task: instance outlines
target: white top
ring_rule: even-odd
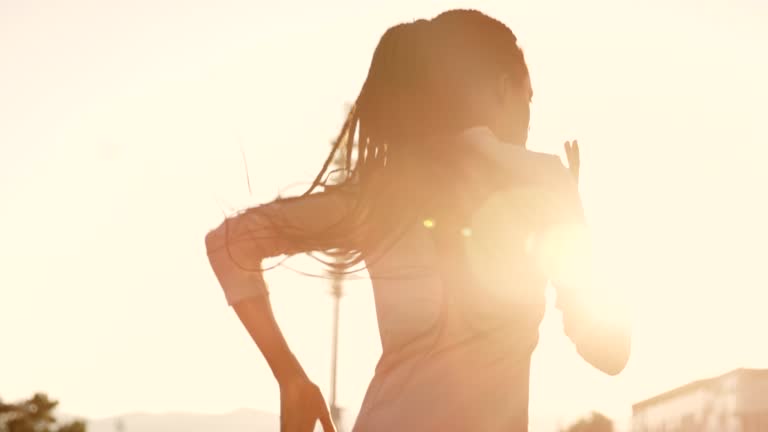
[[[549,279],[557,282],[559,308],[563,311],[566,334],[572,337],[590,332],[593,324],[584,310],[583,290],[590,282],[582,267],[588,265],[589,252],[584,243],[572,239],[583,238],[585,225],[577,185],[558,157],[500,142],[488,128],[472,128],[461,134],[468,150],[486,158],[507,178],[507,188],[484,192],[468,226],[464,230],[466,257],[470,268],[468,280],[442,261],[434,245],[430,229],[418,222],[394,247],[366,265],[371,276],[383,352],[355,425],[354,432],[495,431],[527,431],[529,360],[538,340],[538,328],[545,310],[545,289]],[[252,209],[228,220],[231,242],[235,242],[232,253],[241,265],[250,258],[255,268],[263,257],[303,252],[291,246],[290,242],[270,234],[270,227],[262,216],[267,212],[280,212],[281,216],[307,227],[323,227],[318,215],[339,214],[346,206],[340,194],[320,193],[307,197],[276,202]],[[229,304],[268,293],[261,274],[255,271],[248,285],[227,283],[227,265],[220,265],[217,273]],[[480,193],[472,187],[471,176],[485,177],[486,171],[468,167],[466,194]],[[221,253],[220,261],[230,259]]]

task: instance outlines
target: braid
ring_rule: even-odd
[[[328,170],[342,144],[345,144],[348,139],[349,131],[352,126],[357,120],[354,105],[350,110],[350,111],[340,132],[332,147],[332,149],[325,161],[320,171],[310,187],[303,195],[308,195],[314,191],[317,187],[322,186],[325,182],[323,178]]]
[[[526,77],[528,72],[515,36],[505,25],[477,11],[453,10],[439,15],[432,20],[419,20],[394,26],[383,34],[375,50],[366,80],[317,176],[303,196],[308,196],[319,189],[345,192],[351,199],[351,207],[340,220],[321,230],[304,232],[269,214],[275,233],[288,238],[304,250],[318,250],[331,259],[309,254],[315,259],[326,265],[334,272],[343,273],[361,262],[375,260],[370,251],[375,250],[378,257],[391,248],[417,220],[433,213],[437,207],[448,208],[453,182],[452,165],[459,157],[446,137],[456,134],[470,123],[472,115],[466,107],[466,97],[479,77],[502,70],[515,77]],[[355,244],[355,249],[324,249],[318,246],[329,244]],[[340,157],[343,162],[341,169],[329,171],[329,166]],[[340,178],[330,175],[341,171]]]

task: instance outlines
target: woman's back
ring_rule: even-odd
[[[446,246],[446,230],[440,231],[441,217],[425,223],[417,219],[392,247],[383,250],[356,244],[368,257],[366,264],[372,281],[383,352],[356,423],[355,431],[400,431],[527,430],[529,360],[538,340],[538,327],[544,314],[546,281],[554,282],[566,332],[582,356],[596,367],[614,375],[624,367],[628,353],[629,336],[626,328],[600,319],[613,313],[603,291],[595,293],[589,281],[559,269],[577,267],[589,254],[572,234],[584,228],[583,214],[575,182],[558,157],[534,152],[499,141],[488,128],[473,128],[461,134],[467,157],[455,187],[445,201],[456,203],[455,212],[469,214],[466,227],[452,226],[453,238],[461,247]],[[278,201],[252,209],[226,223],[207,238],[211,261],[231,306],[267,291],[261,272],[240,272],[239,265],[261,262],[262,258],[307,251],[307,243],[295,243],[276,225],[297,226],[307,233],[331,226],[353,205],[354,195],[337,191]],[[340,245],[316,244],[312,249],[326,249]]]
[[[544,200],[520,200],[547,192],[556,193],[552,178],[567,172],[557,157],[539,154],[498,141],[488,129],[478,128],[465,132],[462,137],[469,154],[488,158],[498,172],[509,172],[506,188],[473,187],[470,177],[487,186],[482,177],[502,177],[490,172],[473,172],[470,166],[456,202],[473,202],[477,205],[468,225],[454,230],[464,247],[458,260],[436,246],[435,238],[440,220],[418,221],[394,246],[370,261],[367,266],[372,279],[383,352],[357,422],[356,431],[489,430],[527,430],[529,361],[538,339],[538,327],[544,313],[547,276],[537,266],[527,239],[538,230],[544,212],[552,211],[543,206]],[[525,214],[541,216],[524,222]],[[521,173],[531,173],[522,179]]]

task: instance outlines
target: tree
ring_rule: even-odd
[[[583,418],[577,422],[560,432],[614,432],[613,422],[606,416],[598,412],[592,412],[589,417]]]
[[[25,401],[9,404],[5,404],[0,399],[0,432],[86,432],[86,426],[84,422],[80,421],[74,421],[66,423],[59,423],[53,413],[54,410],[58,404],[58,401],[49,399],[47,395],[42,393],[37,393],[31,398]]]

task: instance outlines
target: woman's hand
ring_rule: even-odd
[[[281,407],[280,420],[281,424],[280,432],[312,432],[319,419],[324,432],[335,432],[336,430],[331,419],[329,411],[320,389],[303,374],[297,374],[280,382],[280,397]]]
[[[578,183],[579,179],[580,167],[580,156],[578,143],[577,139],[572,141],[566,141],[564,145],[565,150],[566,154],[568,160],[569,168],[577,183]]]

